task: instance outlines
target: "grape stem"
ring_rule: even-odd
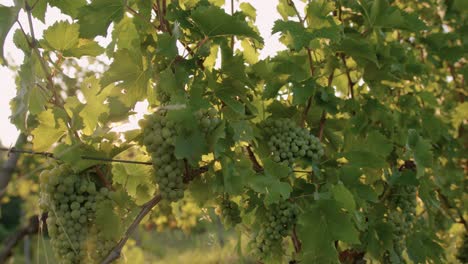
[[[133,233],[143,219],[161,200],[161,195],[157,194],[159,195],[154,196],[151,200],[144,204],[140,212],[126,231],[123,237],[118,243],[109,253],[105,259],[100,264],[106,264],[110,263],[114,261],[120,257],[123,246],[125,245],[129,238]]]

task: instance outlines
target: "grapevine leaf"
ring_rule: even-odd
[[[223,89],[219,89],[216,91],[216,95],[228,106],[234,111],[238,113],[239,114],[244,115],[245,111],[245,107],[243,103],[238,100],[235,99],[238,95],[234,89],[230,89],[224,88]]]
[[[36,0],[34,1],[29,1],[31,7],[31,2],[34,4],[34,8],[31,11],[32,16],[38,19],[43,23],[45,23],[45,16],[47,8],[47,4],[48,0]]]
[[[45,106],[52,95],[50,91],[46,89],[46,85],[39,80],[35,73],[37,68],[34,66],[37,61],[34,57],[25,59],[24,63],[20,66],[19,71],[21,78],[18,78],[17,85],[17,95],[12,99],[11,104],[12,113],[11,118],[12,122],[20,129],[26,129],[26,118],[29,110],[29,114],[36,115],[45,110]]]
[[[77,18],[79,9],[84,6],[86,5],[86,0],[48,0],[49,5],[60,9],[62,13],[66,14],[73,18]]]
[[[104,103],[112,87],[107,87],[101,91],[100,85],[98,80],[93,76],[88,78],[84,80],[81,86],[81,90],[86,100],[86,103],[84,107],[81,111],[79,115],[83,120],[84,126],[83,133],[87,135],[91,135],[94,131],[96,127],[101,116],[105,115],[109,113],[109,105]]]
[[[233,129],[234,134],[232,138],[236,141],[249,141],[254,139],[253,130],[252,126],[249,122],[244,120],[239,120],[241,121],[231,121],[233,122],[229,124]]]
[[[338,263],[338,255],[334,244],[337,239],[347,243],[354,244],[359,244],[359,234],[353,224],[350,217],[342,211],[337,202],[330,200],[319,200],[309,208],[299,217],[298,224],[298,233],[300,238],[303,243],[303,261],[309,263]]]
[[[272,34],[279,32],[282,32],[283,35],[290,34],[293,40],[293,49],[298,50],[305,47],[310,47],[309,43],[315,39],[321,39],[319,38],[329,39],[336,42],[340,39],[340,29],[338,26],[326,27],[312,30],[304,28],[304,27],[300,22],[292,21],[288,21],[276,20],[272,30]]]
[[[288,199],[291,192],[292,192],[292,188],[288,183],[282,182],[277,178],[273,176],[265,174],[259,174],[254,177],[250,177],[248,184],[250,188],[257,192],[265,195],[265,199],[264,201],[266,205],[272,204],[277,202],[283,199]]]
[[[121,222],[119,215],[115,212],[113,202],[109,200],[104,200],[96,205],[96,227],[102,234],[105,239],[114,240],[118,240],[120,237],[122,227]]]
[[[253,19],[255,22],[256,16],[256,9],[250,4],[245,2],[241,2],[243,3],[240,3],[239,7],[242,11],[245,14],[249,17]]]
[[[374,64],[379,65],[374,47],[369,44],[370,43],[361,39],[357,39],[348,37],[342,40],[340,44],[337,48],[338,51],[341,51],[349,55],[355,59],[364,59],[371,62],[376,63]]]
[[[243,49],[243,55],[247,63],[251,64],[255,64],[258,60],[259,54],[258,52],[253,45],[249,40],[250,39],[245,39],[241,41],[241,45]]]
[[[393,245],[393,231],[392,225],[388,223],[378,222],[374,222],[372,221],[369,225],[368,232],[364,235],[364,239],[368,242],[367,245],[367,249],[370,254],[377,258],[381,256],[386,250],[390,249]]]
[[[420,139],[414,149],[413,148],[415,160],[417,165],[422,166],[428,168],[428,167],[432,167],[432,162],[433,156],[431,151],[432,147],[429,141],[421,139]]]
[[[352,212],[356,210],[356,205],[353,194],[342,184],[338,184],[333,186],[331,190],[334,198],[338,202],[347,210],[350,212]]]
[[[383,135],[379,132],[374,130],[369,133],[363,148],[368,150],[373,153],[382,157],[385,158],[389,155],[393,148],[393,146],[391,142]]]
[[[315,81],[315,80],[310,79],[301,84],[295,85],[292,89],[294,95],[293,99],[293,103],[294,105],[298,105],[305,104],[310,97],[314,94],[317,89],[317,85]]]
[[[454,110],[452,116],[452,124],[454,128],[458,129],[458,128],[463,121],[467,119],[468,115],[468,102],[466,102],[459,104]]]
[[[424,167],[429,168],[427,167],[432,167],[432,163],[433,155],[431,150],[432,148],[430,141],[426,140],[419,136],[415,129],[410,129],[408,132],[407,145],[409,149],[413,151],[415,161],[418,167],[422,167],[417,171],[419,176],[421,170],[422,172]]]
[[[167,33],[163,33],[158,35],[158,46],[156,51],[167,58],[172,60],[173,59],[178,55],[178,50],[176,44],[177,40],[175,36],[172,36]]]
[[[57,22],[48,28],[44,32],[44,38],[45,44],[54,50],[62,51],[68,50],[74,48],[78,45],[79,37],[79,24],[71,24],[65,21],[60,21],[62,22]]]
[[[136,164],[117,163],[113,163],[112,168],[113,182],[122,186],[124,186],[125,189],[130,196],[135,199],[136,204],[140,205],[146,202],[148,197],[155,188],[154,184],[152,182],[152,173],[151,168],[147,166],[143,166]],[[144,160],[143,157],[137,157],[137,160]]]
[[[33,136],[32,144],[33,142],[33,149],[36,151],[47,151],[50,147],[67,133],[67,127],[63,119],[58,119],[54,114],[53,109],[48,109],[48,110],[41,112],[37,117],[39,124],[31,133]]]
[[[333,21],[330,15],[335,8],[335,3],[325,0],[316,0],[318,1],[313,1],[308,4],[306,12],[307,12],[307,21],[310,26],[314,28],[320,28],[324,27],[333,23]]]
[[[13,37],[13,41],[16,47],[20,49],[26,54],[30,54],[31,52],[28,41],[23,33],[20,29],[17,29],[14,34]]]
[[[352,166],[360,167],[375,168],[381,168],[386,166],[386,162],[383,158],[378,156],[372,152],[366,151],[351,151],[343,153],[343,155],[349,162]]]
[[[15,7],[9,7],[2,5],[0,5],[0,65],[5,65],[6,63],[4,56],[3,50],[4,46],[4,43],[9,31],[15,22],[17,16],[19,11],[19,8]]]
[[[444,253],[443,249],[440,244],[435,241],[431,238],[429,234],[420,231],[410,235],[407,239],[407,243],[408,255],[414,263],[425,263],[429,261],[429,260],[436,261],[435,263],[443,263],[442,260]]]
[[[103,53],[104,52],[104,48],[103,48],[96,42],[92,40],[84,39],[79,39],[77,46],[70,49],[64,51],[62,55],[67,56],[79,58],[83,56],[97,56]]]
[[[111,22],[117,22],[122,19],[124,15],[125,5],[126,1],[122,0],[93,0],[90,4],[80,8],[77,18],[80,25],[80,36],[87,38],[93,38],[98,35],[105,36],[107,35],[107,30]]]
[[[255,173],[251,167],[250,161],[245,158],[240,158],[240,160],[235,161],[235,163],[228,159],[225,159],[223,163],[223,180],[224,188],[227,193],[231,195],[238,195],[242,193],[245,185],[246,179],[253,178]]]
[[[268,158],[263,160],[264,172],[265,174],[274,178],[280,179],[284,178],[288,176],[290,171],[288,167],[282,164],[275,162],[270,158]]]
[[[192,11],[191,17],[193,21],[200,29],[205,35],[211,37],[231,35],[241,36],[248,37],[255,39],[260,42],[263,42],[263,39],[248,25],[246,21],[242,20],[240,16],[231,16],[225,13],[221,8],[213,6],[205,7],[207,6],[201,6]]]
[[[101,85],[104,87],[115,82],[122,81],[122,83],[118,85],[125,88],[129,96],[129,101],[135,102],[146,94],[148,88],[150,75],[149,71],[144,69],[144,67],[141,58],[136,58],[132,56],[129,50],[124,49],[115,53],[114,60],[106,72],[101,80]]]
[[[180,135],[176,138],[175,145],[175,150],[174,154],[179,160],[184,158],[188,160],[190,164],[195,165],[197,164],[203,153],[205,153],[209,150],[204,137],[197,129],[196,131],[192,131],[189,135]]]

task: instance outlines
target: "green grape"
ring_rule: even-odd
[[[270,205],[267,209],[267,213],[265,217],[265,222],[262,223],[259,231],[254,241],[255,252],[259,257],[264,258],[270,254],[276,249],[281,249],[281,240],[291,232],[294,225],[296,224],[298,211],[296,205],[288,201],[283,200],[276,204]]]
[[[240,223],[241,221],[239,206],[234,202],[225,197],[221,201],[217,210],[222,219],[224,224],[229,227],[234,226]]]
[[[319,160],[324,153],[324,151],[319,139],[311,134],[307,129],[299,127],[292,120],[284,118],[277,119],[269,119],[262,123],[261,126],[265,134],[269,136],[268,146],[274,161],[277,162],[283,162],[290,166],[292,166],[297,159],[310,159],[315,161]]]
[[[104,199],[108,199],[108,192],[107,188],[102,188],[99,193],[96,192],[94,183],[82,175],[74,173],[64,164],[50,170],[44,170],[41,174],[41,201],[48,212],[48,217],[46,221],[52,247],[57,259],[61,263],[79,264],[80,263],[99,263],[98,259],[89,259],[86,246],[88,238],[94,235],[89,231],[95,217],[95,201]]]
[[[386,253],[384,256],[384,263],[399,263],[403,261],[401,257],[406,246],[405,243],[408,231],[412,230],[415,218],[417,202],[416,201],[416,194],[417,190],[416,186],[409,186],[395,185],[392,190],[391,194],[388,201],[388,206],[389,210],[387,214],[387,222],[393,226],[393,254]]]
[[[179,133],[180,128],[176,122],[167,119],[166,115],[167,111],[159,111],[146,116],[143,121],[139,122],[142,129],[142,141],[152,158],[156,181],[159,186],[162,198],[169,201],[177,201],[183,198],[185,189],[184,174],[187,168],[184,160],[177,159],[175,155],[175,141]],[[214,129],[220,123],[219,119],[215,118],[216,110],[202,110],[195,113],[195,116],[203,132],[208,133]]]

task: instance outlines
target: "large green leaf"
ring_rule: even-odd
[[[48,0],[49,5],[59,8],[63,13],[68,15],[72,17],[72,18],[76,18],[78,16],[78,12],[80,8],[86,5],[86,0]]]
[[[350,216],[344,213],[336,201],[330,200],[318,200],[312,205],[299,217],[298,224],[298,233],[303,245],[303,261],[307,263],[339,263],[338,258],[338,253],[334,245],[335,241],[338,240],[351,244],[359,244],[359,234],[351,220]]]
[[[198,130],[193,130],[188,135],[182,134],[177,137],[175,143],[175,156],[180,159],[184,158],[188,160],[190,164],[195,165],[200,159],[202,155],[208,151],[208,146],[206,141],[202,133]]]
[[[201,6],[192,11],[191,18],[193,21],[200,29],[205,35],[211,37],[232,35],[248,37],[255,39],[263,43],[262,37],[249,26],[247,22],[243,20],[238,16],[231,16],[227,14],[220,8],[213,6],[205,7],[207,6]]]
[[[259,174],[250,178],[248,182],[248,186],[252,189],[257,192],[265,195],[264,201],[266,205],[272,204],[277,202],[281,200],[288,199],[292,191],[292,187],[288,183],[280,181],[280,179],[274,176],[267,174]]]
[[[78,45],[79,37],[79,24],[71,24],[65,21],[60,21],[62,22],[57,22],[48,28],[44,32],[44,39],[46,44],[51,48],[55,50],[62,51],[62,52],[69,49],[74,48]]]
[[[8,33],[15,22],[19,11],[20,10],[16,7],[9,7],[2,5],[0,5],[0,65],[4,65],[6,63],[5,60],[3,51],[4,45],[5,40],[8,34]]]
[[[90,4],[80,8],[77,18],[80,25],[80,36],[86,38],[93,38],[98,35],[105,36],[107,35],[107,30],[109,26],[113,22],[117,22],[122,19],[124,14],[125,6],[126,1],[122,0],[93,0]]]
[[[67,127],[63,119],[56,117],[52,109],[41,112],[37,117],[39,124],[31,133],[33,136],[32,144],[33,142],[33,149],[36,151],[46,151],[55,143],[67,133]]]
[[[150,166],[144,166],[137,164],[113,163],[112,168],[112,176],[113,182],[119,184],[124,187],[128,194],[133,198],[138,205],[145,203],[150,195],[154,193],[155,187],[153,180],[153,173]],[[137,155],[132,159],[140,161],[146,161],[145,157],[141,155]],[[140,191],[142,190],[147,190],[144,192]]]
[[[120,217],[114,209],[114,203],[110,200],[104,200],[96,204],[96,227],[100,232],[105,239],[113,240],[117,241],[120,238],[122,230],[122,225]]]
[[[82,117],[84,125],[83,133],[87,135],[91,135],[94,131],[101,117],[109,113],[109,105],[104,103],[112,88],[113,87],[107,87],[102,90],[97,79],[93,76],[88,78],[84,80],[81,86],[81,90],[85,98],[86,102],[84,107],[79,114],[80,117]]]
[[[133,56],[129,50],[124,49],[115,53],[114,60],[106,72],[101,80],[101,85],[104,87],[112,83],[122,81],[122,83],[118,85],[125,88],[129,98],[129,101],[133,101],[135,102],[140,99],[146,94],[148,88],[150,76],[150,72],[144,68],[143,63],[140,57],[136,58]]]

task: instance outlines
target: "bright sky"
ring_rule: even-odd
[[[15,73],[7,68],[0,66],[0,79],[2,84],[0,87],[0,142],[5,146],[13,146],[19,132],[10,122],[9,117],[11,113],[9,106],[9,102],[16,94]],[[276,1],[255,0],[243,1],[248,2],[254,6],[257,10],[257,25],[265,42],[265,47],[261,53],[261,59],[274,54],[283,47],[278,40],[278,34],[271,36],[271,29],[275,20],[279,19],[280,17],[276,10]],[[61,15],[59,9],[49,7],[45,17],[45,24],[38,20],[34,20],[33,26],[37,38],[41,38],[43,30],[58,20],[70,20],[69,16]],[[5,43],[4,50],[5,57],[10,65],[19,66],[23,59],[23,55],[21,51],[14,46],[12,39],[13,33],[19,27],[16,24],[10,31]],[[124,130],[136,128],[136,122],[146,110],[146,105],[139,103],[134,111],[140,114],[130,117],[130,124],[124,125],[118,130]],[[19,20],[22,25],[27,25],[27,17],[23,11],[19,16]],[[13,0],[0,0],[0,5],[13,6]],[[301,1],[296,1],[299,10],[302,10],[304,5]],[[28,32],[28,26],[24,28]],[[230,11],[229,6],[226,10]],[[238,1],[235,6],[238,6]]]

